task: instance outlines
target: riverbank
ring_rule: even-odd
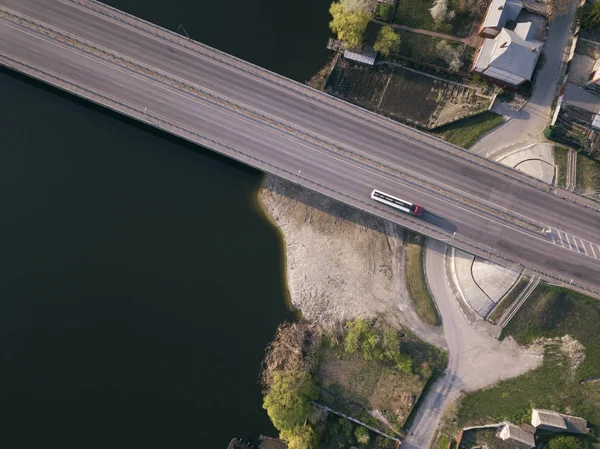
[[[284,242],[286,265],[285,269],[290,302],[308,322],[330,325],[349,321],[358,318],[370,319],[379,317],[398,329],[403,324],[426,342],[440,346],[445,345],[441,329],[423,323],[416,314],[406,290],[402,233],[404,229],[395,225],[274,176],[265,176],[259,199],[267,214],[282,234]]]

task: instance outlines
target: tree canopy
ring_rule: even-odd
[[[588,30],[594,30],[600,28],[600,2],[596,1],[591,4],[587,3],[578,10],[578,14],[582,28]]]
[[[374,49],[380,53],[385,56],[389,56],[393,52],[397,52],[400,47],[400,37],[399,33],[394,30],[391,26],[383,26],[378,33],[377,39],[374,45]]]
[[[297,370],[277,371],[273,376],[273,382],[268,393],[264,398],[263,407],[267,412],[271,420],[276,428],[281,431],[292,431],[305,423],[309,416],[312,408],[311,401],[317,399],[318,391],[313,378],[309,373]]]
[[[333,18],[329,25],[332,31],[336,34],[338,39],[343,42],[346,47],[351,49],[360,46],[362,43],[364,33],[370,20],[370,15],[360,0],[339,0],[341,1],[332,3],[329,10]]]
[[[287,449],[311,449],[317,446],[317,436],[313,429],[308,425],[303,425],[291,430],[285,429],[280,432],[280,438],[284,440],[287,444]]]

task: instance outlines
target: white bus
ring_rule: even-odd
[[[374,189],[371,194],[371,198],[381,203],[385,204],[389,206],[417,216],[422,216],[424,212],[424,208],[420,206],[406,201],[381,191]]]

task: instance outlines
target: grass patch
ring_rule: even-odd
[[[400,34],[401,40],[400,48],[398,54],[418,62],[433,65],[447,69],[450,68],[450,64],[453,59],[458,59],[460,62],[460,70],[468,70],[472,62],[473,57],[473,53],[469,51],[464,52],[464,45],[453,41],[405,31],[397,30]]]
[[[600,375],[600,303],[583,295],[561,288],[541,283],[503,332],[502,337],[510,335],[523,344],[540,337],[558,337],[569,334],[585,346],[585,359],[577,371],[573,371],[572,358],[563,350],[560,339],[546,344],[543,364],[536,369],[519,377],[502,381],[489,388],[469,393],[462,397],[455,411],[445,419],[444,434],[455,435],[465,426],[483,424],[507,420],[517,424],[531,419],[531,408],[550,409],[569,414],[584,417],[593,431],[585,438],[596,449],[600,449],[600,441],[593,436],[600,432],[600,382],[579,383],[581,379]]]
[[[546,350],[545,360],[542,366],[531,372],[514,379],[506,380],[490,388],[470,393],[463,397],[460,407],[457,413],[457,427],[461,428],[467,425],[494,422],[506,420],[519,424],[522,420],[530,420],[532,407],[557,410],[586,418],[592,426],[597,426],[600,421],[600,383],[590,383],[581,386],[573,377],[568,367],[567,357],[558,349],[550,348]]]
[[[504,297],[487,318],[488,321],[494,324],[497,324],[499,319],[500,319],[508,308],[514,303],[517,298],[523,291],[529,282],[529,278],[525,276],[521,276],[517,283],[511,291]]]
[[[406,230],[405,231],[406,252],[405,267],[406,283],[408,292],[418,315],[424,322],[433,326],[439,326],[441,321],[432,296],[426,282],[423,264],[424,260],[424,237]]]
[[[562,336],[567,334],[578,340],[585,348],[586,358],[577,370],[578,380],[600,376],[600,302],[570,290],[541,283],[503,331],[501,337],[510,335],[521,344],[527,344],[537,338],[544,337],[550,338]]]
[[[502,116],[492,111],[487,111],[458,121],[436,129],[431,133],[451,143],[455,144],[464,148],[468,148],[472,145],[483,135],[502,124]]]
[[[465,9],[459,11],[457,0],[448,0],[448,11],[455,11],[455,15],[453,19],[445,23],[436,23],[431,15],[430,10],[433,5],[433,0],[401,0],[398,7],[393,21],[398,24],[453,35],[460,37],[465,37],[469,35],[473,21],[471,12]]]
[[[368,323],[368,330],[359,338],[361,347],[352,353],[347,350],[352,346],[351,330],[345,329],[343,335],[324,339],[319,350],[319,361],[314,373],[321,390],[319,401],[338,411],[367,423],[387,433],[400,433],[428,382],[441,374],[448,360],[443,351],[419,340],[407,331],[399,333],[381,322]],[[409,369],[401,369],[386,355],[393,350],[390,342],[390,330],[396,337],[400,347],[395,350],[412,363]],[[378,335],[377,344],[383,350],[374,357],[368,357],[365,348],[372,340],[368,337],[374,333]],[[367,412],[378,409],[388,424],[371,417]],[[365,320],[356,320],[348,324],[360,322],[365,323]]]
[[[581,154],[578,154],[576,174],[576,191],[582,193],[600,190],[600,163],[597,162]]]
[[[568,155],[569,149],[558,146],[554,146],[554,161],[557,168],[557,186],[562,187],[566,187],[567,178],[566,180],[567,167]]]

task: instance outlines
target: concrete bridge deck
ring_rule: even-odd
[[[548,279],[600,296],[600,212],[597,205],[569,192],[551,189],[548,185],[489,160],[480,158],[452,145],[349,104],[114,9],[90,0],[0,0],[0,64],[199,144],[264,171],[281,176],[431,237],[449,241],[456,247],[518,269],[526,267]],[[421,220],[370,201],[369,195],[374,187],[425,206],[427,213]],[[542,228],[551,229],[550,233],[540,234]]]

